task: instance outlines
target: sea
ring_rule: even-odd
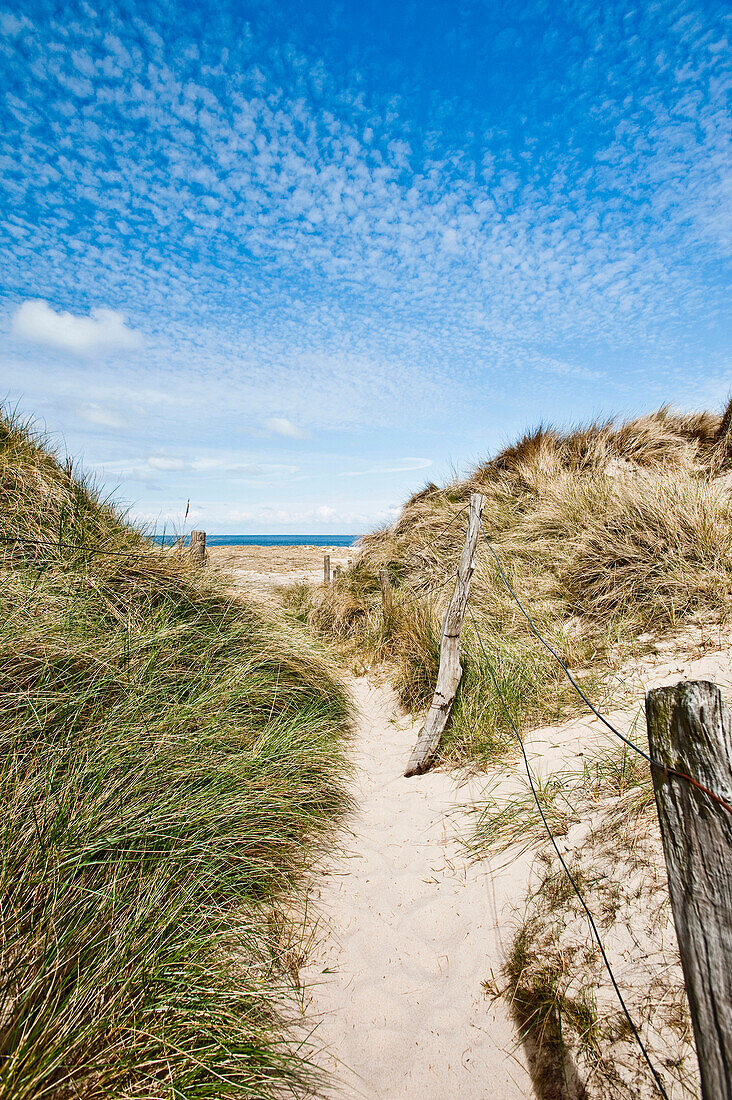
[[[329,534],[281,535],[252,535],[206,534],[206,546],[339,546],[346,547],[354,545],[360,535]],[[167,534],[153,536],[153,541],[158,545],[173,545],[181,540],[176,535]],[[185,546],[189,543],[189,536],[184,536],[182,540]]]

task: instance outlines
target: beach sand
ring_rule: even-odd
[[[470,807],[490,793],[493,798],[524,789],[523,769],[513,754],[472,778],[441,768],[407,780],[402,773],[422,723],[401,713],[393,692],[370,676],[349,680],[359,718],[354,748],[356,809],[343,843],[326,861],[309,897],[308,912],[315,925],[309,959],[299,974],[305,997],[305,1020],[321,1047],[319,1062],[338,1083],[332,1095],[375,1100],[525,1100],[536,1097],[529,1058],[505,1000],[491,998],[486,989],[501,982],[501,968],[535,880],[534,850],[472,863],[460,841],[471,833]],[[693,631],[625,670],[635,698],[608,715],[621,729],[630,729],[648,688],[685,679],[712,679],[728,696],[732,690],[732,640],[726,630],[703,644]],[[527,734],[526,747],[534,772],[543,779],[566,768],[581,771],[586,752],[617,744],[592,713]],[[622,920],[605,936],[636,1012],[645,995],[631,960],[622,965],[626,927]],[[665,947],[656,946],[650,964],[661,973],[673,970],[676,947],[669,907]],[[637,1097],[650,1100],[655,1088],[650,1078],[639,1083]],[[569,857],[580,838],[572,835],[560,841]],[[633,934],[639,934],[646,915],[640,910],[633,918]],[[611,989],[607,995],[608,1011],[616,1009]]]
[[[355,554],[355,547],[345,546],[212,546],[207,549],[207,561],[211,567],[226,573],[233,580],[233,587],[239,592],[256,596],[268,595],[275,588],[306,582],[313,583],[323,579],[324,555],[329,554],[331,558],[331,570],[337,566],[345,567]]]
[[[310,946],[298,977],[302,991],[304,1038],[321,1050],[316,1060],[335,1082],[332,1095],[365,1100],[531,1100],[535,1095],[529,1058],[505,1000],[487,992],[501,980],[501,968],[534,881],[533,851],[472,863],[460,842],[470,833],[470,808],[490,791],[493,798],[523,788],[523,772],[514,754],[472,778],[440,768],[407,780],[402,773],[421,726],[420,720],[403,714],[392,691],[378,677],[347,678],[359,714],[353,749],[355,810],[342,837],[311,880],[303,935]],[[684,679],[709,678],[732,691],[732,638],[720,629],[716,641],[691,630],[625,670],[626,686],[632,685],[632,700],[609,715],[621,728],[630,729],[649,687]],[[345,563],[355,555],[352,547],[227,547],[210,549],[210,564],[229,573],[239,591],[269,599],[282,585],[322,580],[323,554],[330,552],[332,565]],[[581,770],[586,751],[614,743],[592,714],[530,732],[525,741],[534,771],[543,778],[567,768]],[[619,961],[622,946],[608,933],[613,956]],[[637,1096],[653,1096],[652,1085],[644,1081]],[[574,837],[560,842],[570,856]],[[673,928],[666,950],[676,951]],[[652,963],[669,967],[663,955]],[[623,980],[633,985],[632,969]]]
[[[469,864],[458,842],[467,832],[465,804],[472,803],[484,785],[483,779],[465,780],[441,768],[408,780],[402,775],[421,723],[400,715],[393,692],[365,677],[350,681],[360,720],[353,754],[357,770],[353,793],[358,805],[349,832],[313,889],[308,908],[317,923],[308,962],[299,975],[305,991],[305,1019],[322,1048],[319,1061],[337,1083],[332,1095],[375,1100],[522,1100],[533,1095],[523,1053],[504,1001],[491,1002],[482,984],[500,964],[512,924],[498,919],[514,897],[524,897],[529,858],[516,861],[504,875],[491,874],[487,864]]]

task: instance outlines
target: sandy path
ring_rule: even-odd
[[[472,799],[486,783],[462,782],[442,770],[408,780],[401,775],[419,727],[410,719],[392,720],[396,710],[392,693],[363,679],[354,682],[354,694],[362,716],[355,755],[358,772],[355,794],[359,804],[351,840],[336,857],[313,899],[320,918],[319,937],[300,979],[308,990],[308,1018],[319,1021],[316,1037],[323,1046],[321,1061],[342,1084],[341,1095],[369,1098],[423,1098],[429,1100],[523,1099],[533,1095],[520,1046],[503,1002],[492,1006],[480,984],[501,966],[502,938],[510,939],[510,929],[500,917],[507,901],[524,898],[528,862],[519,859],[508,871],[490,878],[483,866],[468,866],[455,841],[462,817],[453,808]]]
[[[372,1100],[531,1100],[535,1096],[522,1047],[503,999],[491,1003],[481,983],[499,973],[531,883],[532,852],[469,866],[456,840],[470,831],[470,820],[461,806],[524,786],[520,762],[509,757],[470,782],[439,769],[407,781],[402,773],[421,723],[400,716],[393,693],[362,678],[350,683],[361,715],[353,757],[357,772],[353,793],[359,808],[351,821],[351,835],[338,845],[311,895],[308,924],[316,914],[315,938],[300,974],[308,1035],[316,1023],[315,1040],[321,1044],[320,1061],[335,1081],[334,1095]],[[634,697],[607,716],[630,733],[648,688],[685,679],[710,679],[732,698],[732,637],[727,629],[694,630],[656,647],[659,652],[625,668],[622,678]],[[271,595],[273,587],[320,577],[323,548],[302,547],[296,559],[291,548],[245,550],[215,564],[233,574],[235,585],[252,596]],[[586,751],[615,744],[595,717],[585,714],[554,727],[535,729],[525,739],[534,772],[541,776],[567,768],[581,771]],[[349,549],[333,548],[335,561]],[[560,838],[559,844],[569,853],[573,845]]]
[[[456,842],[471,826],[462,807],[485,796],[487,788],[504,793],[523,783],[522,769],[510,760],[467,782],[441,769],[406,781],[401,774],[421,723],[399,717],[393,693],[362,678],[352,684],[361,719],[355,748],[357,813],[351,823],[352,835],[335,855],[313,895],[319,930],[301,979],[306,991],[306,1014],[322,1047],[320,1061],[340,1084],[339,1095],[370,1100],[528,1100],[535,1096],[522,1047],[504,1001],[491,1002],[482,989],[482,981],[498,975],[531,882],[532,854],[469,865]],[[629,729],[648,687],[706,677],[732,692],[732,649],[727,635],[712,652],[681,647],[645,660],[626,676],[636,689],[636,701],[608,714],[622,728]],[[534,730],[525,740],[534,770],[540,775],[565,768],[581,771],[583,753],[613,743],[595,717],[584,715],[557,726]]]

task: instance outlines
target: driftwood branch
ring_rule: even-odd
[[[686,773],[727,803],[732,802],[732,721],[717,686],[701,680],[653,690],[647,694],[646,707],[649,741],[654,762],[653,781],[668,873],[669,889],[695,1036],[704,1100],[732,1100],[732,813],[689,781],[667,769]]]
[[[480,531],[480,522],[484,499],[481,494],[475,493],[471,495],[466,539],[460,558],[455,589],[443,622],[439,671],[436,688],[430,709],[404,774],[408,777],[422,773],[428,769],[439,746],[440,739],[450,716],[455,696],[462,674],[462,667],[460,663],[460,636],[474,568],[474,558]]]

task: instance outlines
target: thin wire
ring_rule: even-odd
[[[566,665],[553,647],[542,636],[505,575],[499,559],[483,528],[481,520],[481,530],[485,541],[497,565],[502,580],[527,621],[532,631],[546,649],[551,653],[563,670],[575,690],[590,709],[610,731],[649,763],[650,767],[669,775],[674,775],[685,780],[708,796],[732,815],[732,806],[702,783],[685,772],[666,766],[655,760],[646,752],[620,732],[595,706],[579,686]]]
[[[436,590],[442,592],[457,576],[457,568],[444,578],[443,581],[426,589],[421,590],[416,588],[410,581],[402,578],[399,582],[399,588],[406,588],[418,598],[428,597]],[[452,517],[449,521],[437,528],[440,533],[450,528],[455,522],[469,507],[469,505],[464,505]]]
[[[703,784],[688,774],[666,766],[659,762],[651,760],[652,767],[667,774],[676,776],[685,780],[698,789],[705,793],[714,801],[731,814],[732,814],[732,806],[728,803],[720,796],[716,794]]]
[[[593,916],[582,895],[566,861],[561,852],[549,825],[536,790],[524,742],[501,690],[492,664],[486,650],[471,607],[468,603],[467,607],[482,651],[489,669],[495,688],[514,734],[520,746],[528,779],[534,800],[549,838],[566,875],[585,912],[616,994],[630,1027],[662,1097],[669,1100],[668,1095],[629,1012],[615,977]]]
[[[404,580],[400,581],[398,590],[406,588],[416,597],[421,599],[426,597],[430,597],[434,592],[442,592],[451,583],[457,578],[457,569],[448,575],[439,584],[431,585],[429,589],[417,589],[411,582]]]
[[[481,521],[481,530],[485,541],[497,565],[501,578],[524,616],[534,634],[560,665],[575,690],[590,709],[611,732],[651,764],[654,762],[649,754],[631,741],[609,722],[595,706],[579,686],[565,663],[550,643],[545,640],[536,627],[531,617],[524,607],[512,586],[505,575],[499,559],[486,534]]]
[[[443,531],[451,527],[456,520],[467,510],[469,509],[470,505],[466,504],[458,510],[458,512],[454,514],[450,521],[443,525],[438,528],[439,531]]]
[[[440,526],[437,530],[441,533],[450,528],[455,522],[469,507],[469,505],[465,505],[456,512],[448,522]],[[446,576],[444,580],[439,584],[432,587],[440,592],[457,577],[458,572],[457,567],[453,572]],[[428,592],[421,592],[413,585],[408,581],[403,581],[402,584],[406,584],[409,589],[417,596],[423,596],[429,594]]]
[[[45,547],[51,549],[67,549],[76,550],[81,553],[111,556],[132,557],[139,557],[144,551],[142,547],[140,551],[125,551],[107,550],[100,548],[92,548],[70,543],[37,540],[19,536],[10,536],[0,535],[0,543],[18,543]]]

